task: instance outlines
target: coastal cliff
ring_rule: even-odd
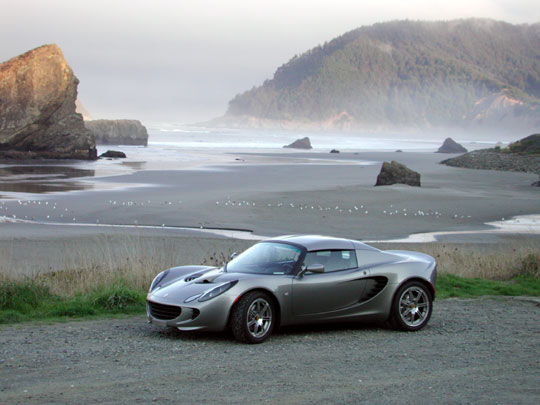
[[[0,158],[16,159],[39,158],[70,159],[97,159],[94,136],[86,129],[81,115],[75,112],[75,101],[77,97],[77,86],[79,82],[64,57],[59,47],[55,45],[44,45],[0,64]]]
[[[274,128],[278,129],[365,130],[374,131],[449,128],[493,134],[510,134],[536,131],[540,121],[540,24],[514,25],[489,19],[467,19],[439,22],[413,21],[394,21],[361,27],[295,56],[276,70],[273,76],[258,86],[235,96],[230,102],[225,116],[210,121],[208,125],[224,127]]]
[[[85,126],[95,136],[97,144],[129,145],[140,145],[147,146],[148,142],[148,136],[147,129],[137,120],[94,120],[90,121],[85,121]]]

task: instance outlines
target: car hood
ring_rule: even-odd
[[[224,283],[232,281],[236,281],[260,277],[262,275],[242,273],[226,273],[221,269],[211,269],[203,274],[195,272],[193,275],[189,274],[176,281],[161,288],[157,288],[148,295],[149,298],[158,302],[175,304],[176,305],[182,304],[186,299],[210,290]],[[192,280],[191,276],[198,276]]]

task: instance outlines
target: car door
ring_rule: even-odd
[[[358,303],[365,287],[365,279],[368,275],[368,271],[358,269],[355,250],[328,250],[328,251],[307,252],[303,265],[321,264],[325,266],[325,273],[304,273],[303,277],[293,279],[292,294],[293,314],[298,317],[317,317],[325,313],[333,312],[332,316],[336,315],[336,311],[345,310]]]

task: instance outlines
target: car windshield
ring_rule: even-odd
[[[260,274],[281,275],[291,274],[301,254],[301,249],[287,244],[270,242],[263,242],[255,245],[245,251],[227,264],[227,272],[250,273]]]

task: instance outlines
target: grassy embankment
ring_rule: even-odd
[[[21,277],[14,274],[13,269],[3,269],[0,258],[0,323],[13,323],[34,320],[56,320],[96,316],[106,316],[144,313],[146,291],[154,276],[175,262],[173,256],[165,259],[146,254],[139,248],[123,256],[123,260],[104,255],[98,262],[83,260],[77,270],[61,270]],[[431,255],[437,259],[439,275],[437,286],[438,298],[459,297],[476,297],[486,295],[500,295],[517,296],[521,295],[540,296],[540,253],[535,245],[517,243],[513,246],[490,246],[478,249],[465,245],[427,244],[405,245],[381,245],[380,248],[417,250]],[[222,263],[231,252],[220,252],[208,256],[204,264]]]

